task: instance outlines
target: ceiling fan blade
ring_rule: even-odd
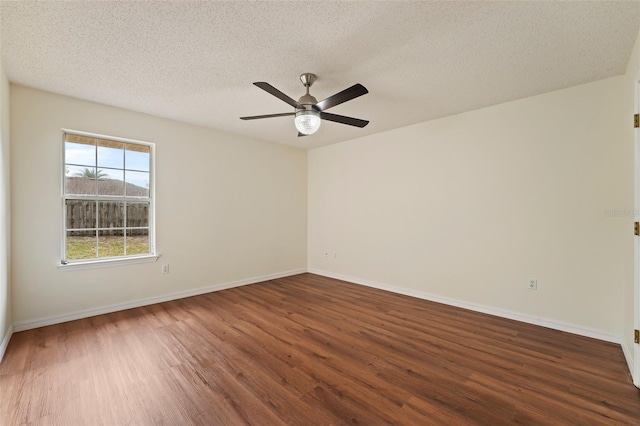
[[[365,87],[358,83],[315,104],[313,108],[319,111],[323,111],[345,102],[353,99],[368,93],[368,91]]]
[[[307,136],[307,135],[300,132],[298,132],[298,137],[303,137]]]
[[[291,116],[295,115],[295,111],[290,113],[283,113],[264,115],[254,116],[240,117],[240,119],[245,120],[250,120],[268,118],[278,117],[287,116]]]
[[[253,84],[287,103],[292,106],[296,108],[305,108],[296,101],[280,91],[268,83],[264,82],[254,82]]]
[[[335,122],[362,128],[366,126],[370,121],[355,118],[323,112],[321,112],[320,115],[321,119]]]

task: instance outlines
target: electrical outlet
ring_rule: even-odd
[[[167,264],[162,266],[162,274],[168,274],[169,272],[169,265]]]
[[[537,290],[537,279],[529,279],[528,282],[528,289],[533,290]]]

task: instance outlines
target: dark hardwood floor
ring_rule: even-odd
[[[0,367],[0,424],[129,425],[165,424],[238,425],[413,424],[417,425],[514,424],[551,425],[640,424],[640,391],[632,385],[622,353],[617,345],[308,274],[301,275],[17,333],[13,336]]]

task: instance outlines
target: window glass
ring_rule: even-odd
[[[149,233],[148,229],[135,229],[133,230],[128,230],[126,238],[126,251],[128,255],[144,254],[149,252]]]
[[[65,133],[64,154],[64,243],[63,263],[69,262],[154,254],[152,216],[153,202],[150,191],[153,178],[151,159],[153,145],[143,144]]]
[[[98,168],[96,173],[97,181],[97,187],[98,195],[110,195],[123,196],[125,191],[124,174],[124,170],[106,169],[102,169]]]
[[[125,206],[123,202],[105,201],[100,201],[98,204],[98,228],[124,228],[124,220]]]
[[[149,203],[145,203],[127,202],[127,213],[126,217],[127,223],[127,227],[134,227],[138,228],[142,227],[147,228],[149,225],[149,213],[150,207]]]
[[[95,139],[83,137],[74,137],[66,139],[65,143],[65,161],[67,164],[71,164],[92,167],[96,167],[96,146]]]
[[[150,148],[146,146],[138,145],[127,144],[125,154],[125,164],[126,169],[130,170],[145,171],[150,171]]]
[[[84,260],[96,258],[97,249],[96,230],[91,230],[89,231],[67,231],[66,238],[66,261],[80,260]]]
[[[81,166],[65,165],[65,190],[67,194],[79,194],[96,195],[96,168],[92,167],[83,167]]]
[[[104,140],[97,140],[97,168],[111,168],[124,169],[124,143]]]
[[[126,195],[130,197],[149,197],[149,184],[150,174],[147,172],[141,172],[126,170],[125,174],[126,188]]]
[[[111,257],[119,257],[125,255],[124,244],[124,229],[118,230],[98,230],[98,258]]]
[[[65,201],[66,213],[65,211],[66,227],[68,229],[91,229],[96,227],[96,201],[88,200],[80,200],[68,199]]]

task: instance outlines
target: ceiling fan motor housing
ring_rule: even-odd
[[[305,94],[297,101],[302,105],[308,110],[312,109],[312,106],[316,104],[317,103],[317,99],[311,95],[309,94]]]

